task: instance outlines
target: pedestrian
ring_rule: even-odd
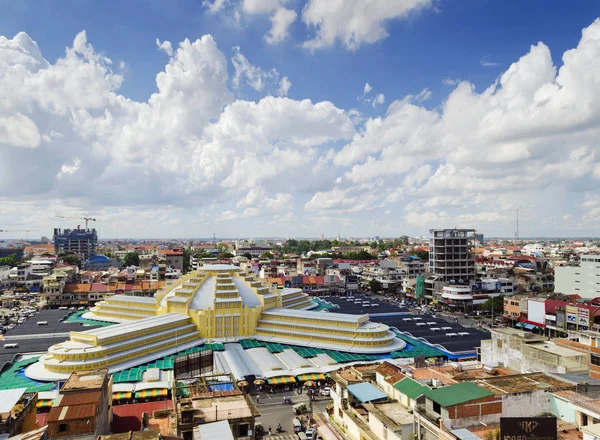
[[[261,403],[260,402],[260,397],[261,396],[257,395],[257,404]]]
[[[270,425],[268,428],[269,435],[272,435],[272,429]]]

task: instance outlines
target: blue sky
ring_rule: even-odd
[[[208,11],[213,0],[199,1],[0,1],[0,35],[5,36],[6,68],[23,62],[8,57],[30,43],[12,40],[20,31],[36,42],[50,69],[57,67],[81,30],[94,58],[74,57],[61,86],[78,97],[99,92],[98,99],[47,104],[40,95],[0,107],[0,158],[11,164],[52,155],[39,166],[49,168],[47,176],[20,176],[40,181],[30,192],[11,187],[8,177],[0,191],[8,223],[49,228],[53,222],[32,215],[37,204],[49,204],[58,216],[64,210],[105,214],[106,229],[113,230],[124,212],[134,212],[150,219],[143,233],[133,224],[121,226],[120,235],[201,236],[218,227],[224,235],[379,235],[424,234],[429,226],[471,226],[493,235],[511,235],[514,206],[532,206],[545,196],[556,199],[552,207],[534,208],[522,218],[531,235],[590,235],[600,206],[593,181],[600,175],[592,135],[596,128],[585,113],[561,132],[550,132],[533,119],[563,119],[555,112],[545,116],[530,113],[529,127],[512,121],[511,108],[531,112],[531,103],[515,100],[555,83],[566,89],[556,76],[564,52],[578,46],[584,30],[600,15],[600,3],[592,1],[545,1],[421,0],[323,2],[319,0],[225,0],[217,12]],[[151,118],[143,120],[137,109],[158,91],[157,76],[174,58],[182,72],[193,71],[188,63],[197,63],[198,81],[168,83]],[[272,17],[281,10],[296,16],[284,37],[274,43],[266,40]],[[81,132],[69,125],[87,116],[97,126],[101,115],[110,114],[111,132]],[[532,60],[521,63],[511,83],[517,91],[499,85],[490,98],[482,94],[527,53]],[[135,130],[148,135],[142,124],[150,119],[163,130],[154,146],[132,140]],[[129,177],[140,196],[114,197],[114,175]],[[209,33],[214,41],[191,49],[189,60],[177,54],[178,43],[187,38],[193,43]],[[244,134],[234,140],[225,129],[237,124],[256,124],[260,139]],[[201,58],[210,52],[204,60],[216,73],[223,60],[228,75],[204,82]],[[353,22],[362,37],[352,43],[344,42],[345,28],[335,22]],[[68,83],[69,70],[93,66],[99,71]],[[456,186],[446,174],[460,175],[463,166],[475,184]],[[243,175],[256,167],[265,171],[275,163],[283,169],[257,177]],[[575,172],[557,179],[558,167],[569,159]],[[552,97],[553,101],[579,110],[577,98]],[[306,42],[329,32],[333,40],[322,39],[313,50],[306,48]],[[495,121],[499,134],[485,139],[489,127],[481,122]],[[151,225],[158,208],[170,224]],[[109,93],[131,100],[130,105],[110,103]],[[594,66],[573,61],[578,77]],[[216,166],[219,153],[241,159]],[[175,53],[158,49],[156,40],[170,42]],[[479,120],[469,119],[468,110],[481,105]],[[482,157],[459,151],[472,143]],[[237,83],[234,56],[244,63]],[[191,123],[172,123],[180,110]],[[292,85],[283,95],[279,87],[284,76]],[[29,137],[16,123],[38,130]],[[310,9],[314,20],[322,20],[318,26],[307,25]],[[369,25],[380,26],[388,36],[377,35]],[[299,130],[287,140],[286,124]],[[529,51],[539,42],[549,49],[550,59],[544,49]],[[47,82],[48,94],[56,92],[56,82]],[[371,105],[378,94],[386,96],[378,106]],[[79,191],[85,181],[97,190]],[[298,176],[284,170],[294,168],[297,153]],[[331,108],[316,109],[318,102],[330,103]],[[196,92],[193,99],[171,98]],[[13,85],[16,97],[25,83]],[[199,112],[198,127],[193,127],[194,112]],[[461,138],[465,125],[473,136]],[[534,170],[545,173],[527,181]],[[301,106],[303,99],[311,99],[311,107]],[[214,103],[196,108],[199,100]],[[363,96],[365,82],[373,89]],[[225,140],[213,134],[223,129]],[[494,192],[494,182],[505,182]],[[366,12],[357,9],[370,2]],[[174,106],[169,114],[165,101]],[[584,84],[592,88],[594,78]]]

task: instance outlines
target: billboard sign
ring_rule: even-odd
[[[589,310],[585,308],[578,308],[577,324],[580,326],[589,326]]]
[[[501,417],[500,422],[500,436],[501,440],[557,440],[557,421],[556,417]]]
[[[577,325],[578,308],[574,306],[567,306],[566,309],[566,320],[567,324],[572,324]]]

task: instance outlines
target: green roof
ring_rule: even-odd
[[[426,396],[431,400],[437,403],[442,407],[447,407],[457,405],[462,403],[487,397],[495,395],[491,392],[470,382],[463,382],[457,384],[431,390],[426,393]]]
[[[425,386],[414,380],[410,378],[404,378],[392,386],[397,390],[406,395],[411,399],[415,399],[422,395],[427,393],[430,389],[429,387]]]

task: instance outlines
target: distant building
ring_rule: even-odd
[[[600,255],[586,255],[581,257],[580,266],[559,266],[555,267],[555,292],[566,294],[579,294],[582,298],[589,299],[600,297]]]
[[[110,258],[104,255],[95,255],[87,260],[83,265],[83,270],[90,271],[105,271],[112,267],[119,269],[123,268],[122,267],[122,263],[118,260]]]
[[[182,270],[183,270],[184,254],[182,249],[168,249],[166,250],[160,250],[159,253],[161,257],[165,259],[165,264],[168,266]]]
[[[23,248],[15,247],[1,247],[0,250],[0,258],[2,258],[7,257],[11,255],[15,255],[16,258],[20,260],[22,259],[24,254],[24,250]]]
[[[478,233],[474,234],[474,239],[481,245],[485,244],[484,243],[484,234],[476,234]]]
[[[425,282],[425,293],[426,297],[433,298],[434,291],[439,291],[443,285],[448,283],[453,284],[469,285],[471,281],[476,278],[476,273],[472,242],[475,233],[475,229],[430,229],[429,258],[429,263],[430,275]]]
[[[54,241],[55,254],[70,254],[70,253],[78,255],[82,261],[85,261],[96,254],[96,250],[98,239],[97,233],[95,229],[65,229],[55,228],[53,237]]]
[[[112,417],[112,376],[108,375],[108,369],[73,372],[60,390],[58,396],[55,400],[47,418],[48,428],[47,433],[49,439],[82,436],[92,436],[96,438],[100,435],[110,433],[110,424]]]

